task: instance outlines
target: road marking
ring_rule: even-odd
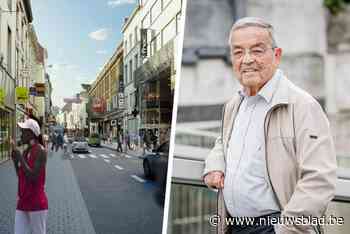
[[[125,157],[129,159],[132,158],[132,157],[126,154],[125,153]]]
[[[145,181],[145,180],[135,175],[132,175],[130,176],[139,182],[144,183]]]
[[[89,154],[90,157],[93,158],[98,158],[93,154]]]
[[[114,167],[120,170],[121,170],[125,169],[121,167],[122,166],[116,165]]]
[[[104,154],[100,154],[100,156],[104,158],[109,159],[111,157],[109,157]]]
[[[108,154],[112,157],[115,157],[117,155],[113,154]]]
[[[105,162],[110,163],[110,160],[106,159],[104,159]]]
[[[83,159],[87,158],[86,157],[85,155],[79,154],[78,153],[78,157],[79,157]]]

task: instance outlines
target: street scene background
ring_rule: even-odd
[[[26,148],[20,145],[21,131],[16,124],[32,116],[38,119],[48,153],[46,190],[49,200],[48,233],[100,234],[119,233],[161,233],[166,184],[175,79],[182,21],[184,17],[183,2],[175,0],[135,0],[87,1],[0,0],[0,136],[0,199],[0,233],[13,233],[17,194],[17,179],[11,158],[10,140],[13,139],[22,151]]]

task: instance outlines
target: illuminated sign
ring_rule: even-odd
[[[140,29],[140,37],[141,35],[140,42],[141,40],[140,53],[141,57],[147,57],[148,52],[147,49],[148,51],[147,38],[147,29]]]

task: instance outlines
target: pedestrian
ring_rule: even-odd
[[[132,150],[130,143],[131,138],[129,133],[130,132],[126,131],[125,138],[126,145],[128,150]]]
[[[36,234],[46,234],[46,222],[48,211],[48,200],[44,189],[45,185],[47,154],[44,148],[40,132],[40,126],[34,119],[28,119],[24,122],[17,125],[21,128],[21,142],[28,145],[23,154],[16,148],[14,141],[11,142],[12,150],[12,158],[18,179],[18,193],[17,204],[15,216],[14,234],[21,234],[31,233]]]
[[[117,148],[117,152],[123,152],[122,144],[123,140],[122,135],[120,132],[117,134],[117,144],[118,144]]]
[[[272,25],[259,18],[246,17],[237,21],[232,27],[229,40],[233,69],[242,88],[235,96],[224,105],[221,135],[216,141],[215,145],[206,159],[203,177],[208,187],[214,187],[219,189],[218,206],[218,214],[222,221],[228,216],[237,217],[255,217],[253,225],[235,222],[229,228],[226,222],[220,222],[217,233],[263,233],[267,234],[276,233],[290,234],[321,233],[323,227],[309,224],[301,225],[297,223],[279,223],[275,227],[267,222],[271,217],[292,218],[308,217],[319,218],[324,215],[330,202],[334,196],[336,179],[336,155],[328,120],[318,102],[309,94],[292,83],[278,67],[281,61],[282,49],[277,46],[275,39]]]

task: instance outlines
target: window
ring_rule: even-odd
[[[124,79],[125,77],[124,81],[126,85],[128,82],[128,66],[127,63],[124,67]]]
[[[130,50],[133,48],[132,43],[132,34],[130,34],[129,37],[129,44]]]
[[[8,0],[7,2],[8,6],[8,10],[11,11],[12,11],[12,0]]]
[[[151,8],[151,23],[153,23],[160,14],[161,12],[161,0],[157,0],[153,5]]]
[[[176,18],[174,18],[163,28],[162,33],[163,46],[165,44],[176,36]]]
[[[138,67],[138,54],[135,54],[134,59],[135,71]]]
[[[135,34],[134,38],[135,40],[134,41],[134,45],[136,45],[138,41],[138,27],[136,26],[134,30],[134,36]]]
[[[133,109],[134,109],[135,105],[135,92],[134,92],[130,94],[130,108]]]
[[[125,54],[127,54],[128,50],[127,45],[127,40],[125,40],[124,45]]]
[[[133,72],[132,59],[129,61],[129,81],[131,82],[133,79]]]
[[[7,50],[7,69],[10,74],[12,70],[12,32],[10,28],[8,27]]]

